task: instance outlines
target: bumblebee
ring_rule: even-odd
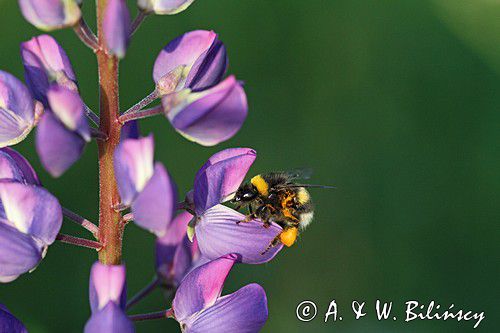
[[[236,192],[232,201],[236,206],[237,211],[243,207],[248,207],[249,213],[244,220],[239,222],[247,222],[257,218],[263,221],[263,227],[269,227],[273,221],[284,229],[270,244],[263,254],[280,242],[288,247],[292,246],[295,242],[300,231],[302,231],[312,222],[314,215],[314,207],[308,188],[312,187],[333,188],[328,186],[295,183],[298,178],[308,179],[310,174],[309,169],[289,172],[277,172],[255,175],[249,182],[242,185]]]

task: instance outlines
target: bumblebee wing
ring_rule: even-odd
[[[289,171],[285,171],[284,173],[290,180],[299,179],[310,179],[313,173],[313,169],[311,168],[300,168],[298,169],[294,169]]]
[[[283,185],[277,186],[277,188],[298,188],[302,187],[307,188],[317,188],[334,189],[337,187],[335,186],[324,185],[312,184],[287,184]]]
[[[326,185],[310,184],[294,184],[293,187],[297,187],[312,188],[321,188],[330,189],[334,189],[337,187],[335,186]]]

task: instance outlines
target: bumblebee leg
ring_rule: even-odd
[[[253,214],[246,215],[244,220],[238,221],[237,220],[236,224],[244,223],[247,223],[251,221],[256,218],[255,214],[251,213]]]
[[[269,250],[277,245],[280,241],[280,234],[273,239],[265,250],[265,251],[262,252],[261,255],[265,255]]]

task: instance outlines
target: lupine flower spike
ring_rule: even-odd
[[[86,23],[81,10],[83,0],[19,0],[20,10],[28,22],[45,31],[71,27],[82,42],[96,54],[99,72],[100,104],[99,116],[93,113],[81,97],[76,76],[66,52],[52,36],[40,35],[21,43],[21,57],[25,72],[25,83],[7,72],[0,71],[0,282],[7,283],[35,270],[55,240],[99,251],[99,260],[91,268],[89,285],[90,317],[84,327],[84,333],[133,333],[134,321],[172,317],[179,322],[182,332],[195,333],[244,332],[257,333],[267,321],[268,313],[266,293],[259,284],[250,284],[229,295],[221,296],[224,283],[234,263],[260,264],[270,261],[282,248],[281,244],[262,254],[263,250],[283,229],[273,222],[269,228],[263,228],[261,221],[254,220],[238,225],[246,217],[223,204],[236,192],[256,157],[256,152],[249,148],[230,148],[214,154],[195,175],[193,186],[183,202],[178,202],[176,185],[163,164],[154,161],[154,136],[141,137],[137,120],[155,115],[163,115],[182,136],[203,146],[212,146],[232,138],[243,125],[249,109],[242,83],[232,75],[226,76],[228,60],[226,47],[215,32],[204,30],[187,32],[168,43],[156,58],[153,69],[154,91],[126,111],[120,110],[118,72],[121,59],[125,57],[131,39],[145,17],[151,14],[172,15],[186,10],[195,0],[138,0],[137,18],[131,22],[126,0],[97,0],[97,35]],[[99,168],[99,225],[65,208],[41,183],[30,163],[19,153],[10,147],[23,141],[36,126],[35,145],[42,165],[53,178],[63,175],[82,155],[87,144],[94,138],[98,140]],[[155,277],[152,283],[127,302],[125,268],[121,254],[125,228],[130,221],[155,235]],[[163,287],[173,308],[155,313],[128,316],[125,311],[159,286]],[[25,333],[27,328],[5,307],[0,304],[0,332]],[[91,233],[95,240],[80,238],[60,233],[64,217],[76,223]],[[158,106],[144,109],[156,100]]]

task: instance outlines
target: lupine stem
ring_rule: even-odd
[[[62,207],[63,215],[72,221],[80,225],[84,228],[92,233],[97,240],[99,229],[94,223],[75,213],[66,208]]]
[[[140,101],[134,105],[125,112],[122,114],[124,115],[142,110],[145,107],[153,102],[157,99],[158,99],[159,95],[156,89],[155,90]]]
[[[83,20],[83,16],[75,26],[74,25],[74,30],[76,34],[84,44],[90,48],[95,52],[99,51],[99,46],[97,38],[93,32],[91,30],[84,19]]]
[[[99,153],[99,179],[100,193],[99,236],[103,246],[99,254],[100,262],[107,265],[117,265],[121,263],[122,253],[122,246],[123,226],[120,213],[113,209],[114,205],[120,201],[115,178],[113,156],[120,139],[121,124],[118,122],[119,108],[118,63],[117,58],[109,55],[105,52],[105,45],[103,37],[103,19],[108,0],[97,0],[97,16],[98,36],[100,48],[97,54],[100,90],[100,130],[108,135],[108,141],[98,141]]]
[[[147,16],[150,14],[143,10],[139,10],[139,11],[133,22],[131,26],[130,35],[132,36],[138,29]]]
[[[94,241],[86,239],[68,235],[61,233],[57,235],[56,240],[60,241],[63,243],[69,244],[73,245],[87,248],[94,249],[98,251],[103,247],[101,243]]]
[[[174,316],[174,313],[172,309],[167,309],[169,310],[143,314],[133,315],[129,316],[129,319],[133,321],[144,321],[149,320],[160,319],[169,318]]]
[[[164,114],[163,108],[161,104],[157,106],[149,109],[141,110],[124,114],[121,116],[119,118],[120,123],[124,124],[129,121],[141,119],[157,115]]]
[[[156,278],[141,290],[129,300],[126,305],[126,309],[128,309],[139,302],[156,289],[160,282],[159,277],[154,277]]]

